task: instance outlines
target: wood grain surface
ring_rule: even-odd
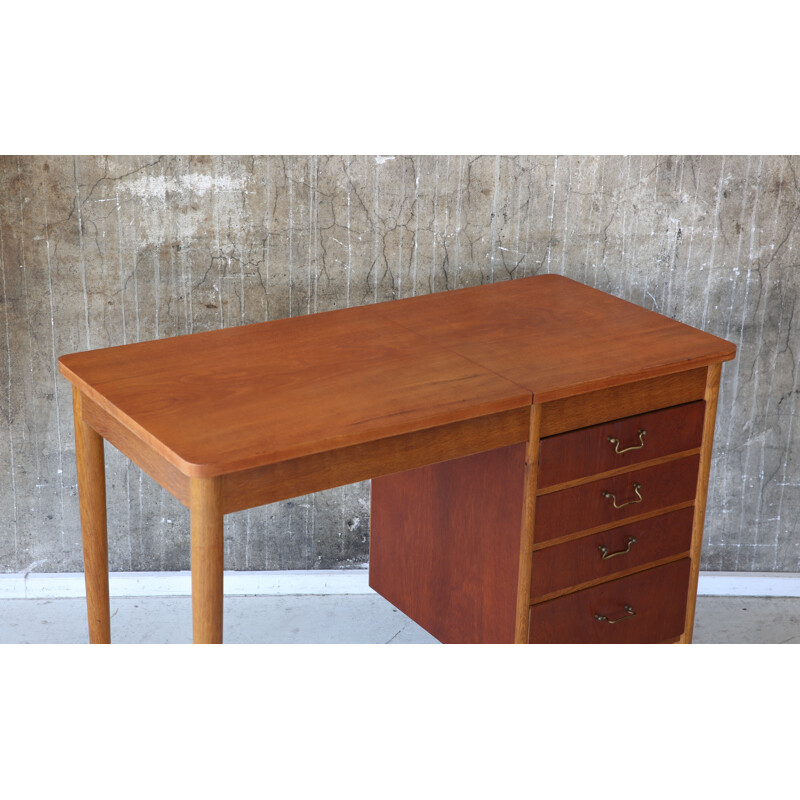
[[[529,618],[528,608],[531,590],[531,569],[534,541],[536,498],[542,405],[536,404],[532,406],[530,417],[530,428],[525,453],[525,465],[520,543],[515,631],[515,643],[527,643]]]
[[[531,413],[527,407],[386,438],[229,474],[223,477],[224,511],[228,513],[345,484],[377,477],[526,441]]]
[[[721,365],[717,364],[709,366],[708,370],[705,399],[705,416],[703,426],[703,437],[694,507],[695,511],[692,540],[691,559],[692,564],[689,582],[689,593],[686,611],[686,625],[682,640],[685,643],[692,643],[694,620],[704,526],[711,460],[713,453],[713,442],[720,382]]]
[[[82,391],[185,474],[194,477],[209,477],[530,405],[530,393],[506,379],[379,316],[371,306],[79,353],[60,358],[60,370]]]
[[[683,372],[647,379],[567,397],[543,404],[541,430],[544,437],[617,419],[703,399],[705,391],[707,367],[700,367]]]
[[[83,415],[87,423],[102,436],[104,440],[119,450],[177,499],[188,507],[190,502],[190,479],[171,463],[156,449],[151,447],[124,425],[114,416],[90,399],[84,397],[82,401]]]
[[[221,644],[223,635],[223,615],[224,515],[222,507],[222,478],[196,478],[191,481],[190,492],[191,532],[191,569],[193,625],[193,640],[195,644]]]
[[[61,356],[59,370],[90,398],[186,475],[210,477],[519,407],[535,401],[546,401],[678,371],[733,357],[734,345],[558,275],[539,276],[399,301]]]
[[[373,480],[370,553],[370,586],[443,643],[514,643],[515,635],[518,571],[523,504],[525,444],[518,444]]]
[[[89,634],[91,643],[110,643],[110,613],[106,491],[104,445],[102,437],[85,421],[83,411],[83,398],[80,392],[73,386],[73,401],[77,475],[80,509]]]
[[[673,373],[733,357],[734,345],[556,274],[540,276],[397,301],[62,356],[58,368],[81,391],[187,476],[210,477],[507,410],[542,402]]]
[[[549,274],[375,305],[379,313],[506,377],[533,393],[534,402],[540,403],[660,375],[665,375],[734,358],[735,346],[729,342],[560,275]]]

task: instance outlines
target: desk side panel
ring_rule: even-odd
[[[373,480],[370,552],[370,586],[443,643],[514,643],[526,445],[522,443]]]

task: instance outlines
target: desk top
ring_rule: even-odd
[[[210,477],[504,411],[734,358],[735,345],[558,275],[545,275],[409,299],[66,355],[59,359],[60,371],[70,382],[188,476]]]

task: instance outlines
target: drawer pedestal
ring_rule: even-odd
[[[575,398],[570,412],[582,427],[565,431],[545,407],[533,406],[529,442],[520,444],[373,480],[369,585],[443,642],[617,643],[690,642],[720,366],[710,366],[701,390],[694,370],[684,377],[670,375],[668,391],[661,393],[657,382],[646,381],[654,406],[664,394],[678,403],[664,408],[648,408],[640,382],[612,390],[619,407],[636,407],[636,415],[608,420],[608,403],[596,392],[597,419]],[[539,437],[545,417],[559,432]]]

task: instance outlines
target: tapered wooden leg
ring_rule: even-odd
[[[679,641],[688,644],[692,642],[701,552],[713,441],[720,381],[721,363],[708,366],[705,399],[706,404],[698,479],[698,483],[695,501],[695,511],[691,552],[692,561],[690,574],[685,629]]]
[[[224,547],[223,536],[222,483],[221,478],[192,478],[190,491],[193,634],[194,642],[210,644],[222,643],[223,613],[223,565]]]
[[[526,452],[520,547],[515,630],[515,643],[527,643],[529,639],[529,622],[530,606],[533,534],[540,441],[541,419],[542,404],[534,404],[531,408],[531,414]]]
[[[82,533],[89,633],[90,643],[110,643],[110,620],[106,499],[103,438],[83,420],[82,407],[82,393],[73,386],[73,401],[78,488]]]

